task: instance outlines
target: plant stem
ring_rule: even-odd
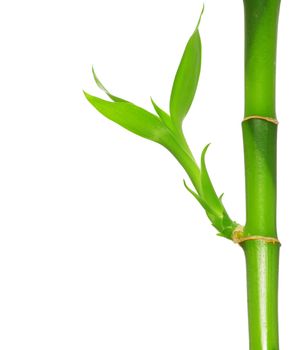
[[[275,80],[276,58],[277,35],[278,17],[280,4],[280,0],[244,0],[245,24],[245,115],[261,115],[275,117]]]
[[[278,285],[278,268],[279,248],[279,244],[270,244],[260,241],[248,241],[244,243],[244,250],[246,259],[247,273],[247,279],[248,301],[250,350],[279,350],[278,339],[278,309],[277,305]]]
[[[277,30],[280,0],[244,0],[245,18],[245,117],[252,116],[259,116],[276,118],[275,105],[275,82]],[[257,119],[251,119],[243,123],[243,132],[246,184],[246,223],[244,231],[246,236],[255,235],[277,237],[276,218],[276,161],[277,139],[277,125],[269,122]],[[278,350],[278,314],[277,309],[279,249],[279,245],[258,240],[254,241],[247,241],[242,244],[245,253],[247,270],[247,280],[250,350]]]

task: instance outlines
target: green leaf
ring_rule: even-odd
[[[185,187],[197,200],[209,215],[217,216],[216,215],[216,214],[213,210],[201,196],[200,196],[187,185],[185,180],[183,180],[183,182]]]
[[[156,112],[164,123],[165,123],[168,128],[172,129],[172,122],[170,116],[157,105],[151,97],[151,102]]]
[[[92,68],[92,73],[95,81],[98,87],[103,91],[115,102],[129,102],[125,100],[115,96],[110,93],[104,86],[98,78],[96,74],[93,65]]]
[[[86,98],[99,112],[109,119],[115,122],[130,131],[140,136],[165,145],[168,138],[168,130],[158,117],[143,109],[129,102],[110,102],[88,94],[89,93],[84,92]]]
[[[205,162],[205,157],[209,144],[204,148],[204,149],[201,156],[201,165],[200,186],[201,184],[200,195],[216,213],[218,216],[222,216],[224,209],[224,208],[221,201],[218,197],[214,189],[207,170]]]
[[[200,18],[198,24],[186,46],[173,83],[170,100],[170,113],[173,120],[176,125],[181,126],[183,120],[190,108],[195,95],[199,79],[201,64],[201,41],[198,27],[200,20]]]

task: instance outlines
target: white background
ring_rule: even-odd
[[[112,92],[151,110],[149,95],[153,96],[157,103],[167,110],[172,81],[184,47],[196,24],[203,3],[197,0],[169,1],[152,0],[148,1],[130,0],[38,1],[3,1],[0,10],[1,49],[0,82],[1,95],[0,110],[0,346],[1,350],[45,349],[68,350],[141,350],[248,349],[244,258],[240,248],[215,235],[203,211],[183,187],[184,172],[170,154],[158,145],[127,132],[98,114],[83,97],[82,90],[102,96],[92,79],[91,67],[94,63],[98,75]],[[225,204],[233,219],[244,223],[244,181],[241,130],[241,119],[243,115],[243,6],[240,0],[205,0],[206,10],[200,27],[203,44],[203,64],[197,96],[185,123],[185,133],[197,158],[207,142],[213,142],[206,158],[217,192],[225,192]],[[282,5],[279,33],[277,108],[279,121],[279,236],[282,241],[280,277],[280,336],[282,349],[296,349],[297,286],[296,281],[296,171],[296,81],[297,77],[296,18],[297,5],[295,1],[284,1]]]

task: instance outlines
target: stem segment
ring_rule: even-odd
[[[280,0],[244,0],[245,18],[245,117],[256,115],[265,117],[276,118],[275,105],[275,79],[276,61],[277,29]],[[255,235],[277,237],[276,218],[276,175],[277,126],[272,123],[257,119],[251,119],[243,123],[243,132],[246,184],[246,223],[244,231],[246,236]],[[273,244],[258,240],[259,241],[247,241],[242,244],[245,253],[247,270],[247,282],[250,346],[250,350],[278,350],[278,315],[277,311],[279,244]]]
[[[245,115],[259,115],[275,117],[275,81],[276,59],[277,37],[278,17],[280,4],[280,0],[244,0],[245,24]]]
[[[246,241],[243,246],[246,258],[247,274],[248,307],[249,321],[249,328],[250,350],[279,350],[278,331],[278,270],[279,248],[279,244],[268,244],[262,241]]]

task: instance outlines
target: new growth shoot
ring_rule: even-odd
[[[200,167],[197,163],[193,154],[190,149],[183,132],[183,121],[190,109],[197,89],[200,74],[201,64],[201,40],[199,31],[199,27],[204,8],[203,6],[197,26],[189,39],[185,48],[173,82],[171,93],[168,113],[158,106],[155,101],[151,98],[151,102],[155,111],[154,114],[126,100],[115,96],[108,91],[100,81],[96,75],[93,67],[92,69],[93,77],[98,87],[109,97],[111,101],[107,101],[84,92],[87,99],[101,114],[130,131],[138,135],[160,144],[166,148],[178,161],[187,173],[195,189],[191,189],[184,180],[185,187],[197,200],[205,211],[212,224],[218,231],[218,235],[232,240],[232,233],[239,224],[231,220],[222,202],[222,195],[218,196],[213,186],[206,167],[205,158],[209,144],[204,149],[201,156]]]

